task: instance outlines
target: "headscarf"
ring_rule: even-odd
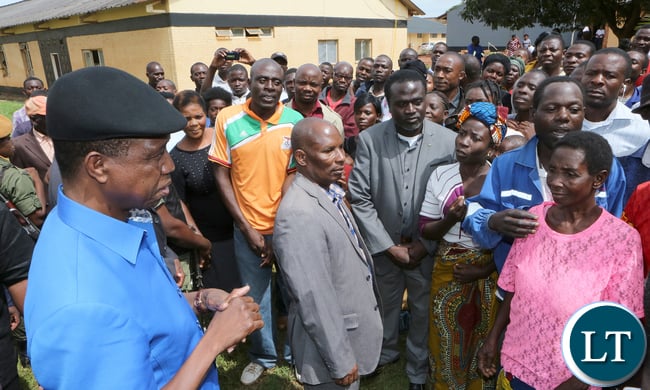
[[[38,96],[33,96],[27,99],[25,103],[25,108],[27,116],[38,115],[46,115],[46,105],[47,97],[40,95]]]
[[[486,102],[478,102],[465,106],[459,115],[456,126],[459,130],[461,126],[468,118],[477,119],[488,127],[494,145],[499,145],[505,136],[507,129],[505,119],[498,114],[496,107],[494,104]]]
[[[519,68],[519,73],[518,77],[521,77],[523,74],[525,69],[525,65],[523,61],[518,57],[509,57],[511,64],[517,66],[518,70]]]

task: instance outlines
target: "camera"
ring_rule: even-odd
[[[228,60],[239,60],[240,56],[240,53],[236,51],[229,51],[231,52],[227,52],[226,55],[225,59]]]

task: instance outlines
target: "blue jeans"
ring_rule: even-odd
[[[249,294],[260,307],[260,313],[265,324],[263,328],[256,331],[249,336],[251,343],[249,351],[249,357],[251,361],[261,365],[267,369],[275,366],[278,360],[274,339],[274,327],[271,302],[271,289],[272,267],[260,267],[261,259],[256,253],[252,251],[243,233],[235,225],[234,232],[234,240],[235,256],[242,284],[251,286]],[[284,351],[284,359],[291,363],[290,346],[285,342]],[[272,234],[263,236],[268,243],[272,238]]]

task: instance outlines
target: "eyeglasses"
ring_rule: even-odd
[[[347,80],[351,80],[353,79],[352,75],[348,76],[339,74],[340,73],[334,73],[333,76],[334,78]]]

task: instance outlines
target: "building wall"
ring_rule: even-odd
[[[171,29],[177,71],[174,81],[179,89],[193,89],[193,84],[189,78],[189,68],[194,62],[201,61],[209,65],[215,50],[220,47],[225,47],[229,49],[245,48],[257,59],[267,57],[277,50],[286,53],[289,61],[289,67],[296,67],[305,63],[313,63],[318,64],[318,40],[338,40],[338,56],[337,60],[355,63],[355,39],[371,39],[371,55],[375,57],[380,54],[387,54],[395,59],[405,46],[406,38],[406,29],[364,28],[351,29],[342,28],[279,27],[274,29],[274,37],[234,38],[216,38],[213,28],[193,27],[176,27]],[[165,69],[168,78],[172,75]]]
[[[169,2],[169,11],[175,13],[194,13],[198,12],[220,14],[244,14],[267,15],[276,15],[280,16],[289,15],[295,16],[348,17],[376,19],[408,19],[408,9],[398,0],[370,0],[360,1],[338,0],[312,1],[277,0],[272,1],[262,0],[250,0],[245,2],[231,1],[209,1],[201,2],[201,10],[197,10],[197,2],[193,0],[175,0]]]
[[[235,48],[244,47],[251,51],[255,58],[268,57],[273,51],[284,51],[289,59],[289,67],[309,62],[318,63],[318,40],[336,40],[338,44],[338,59],[355,63],[355,39],[368,39],[372,41],[370,55],[386,54],[394,58],[408,45],[406,23],[409,10],[398,0],[366,0],[362,2],[343,0],[332,0],[312,2],[295,2],[287,0],[268,1],[254,0],[246,3],[246,10],[237,2],[198,2],[194,0],[170,0],[148,6],[141,4],[102,11],[90,14],[45,22],[36,27],[31,24],[11,28],[8,34],[0,34],[0,41],[5,51],[10,71],[8,77],[0,77],[0,88],[21,88],[26,73],[17,42],[30,41],[30,51],[35,75],[45,80],[43,63],[38,42],[44,39],[62,39],[67,44],[71,68],[75,70],[85,67],[82,49],[101,49],[105,65],[121,68],[146,82],[145,67],[149,61],[159,61],[165,70],[166,77],[173,80],[179,89],[187,89],[195,87],[189,79],[189,68],[194,62],[201,61],[209,64],[215,49],[219,47]],[[220,29],[231,27],[273,27],[273,37],[216,37],[215,26]],[[234,17],[222,17],[225,13]]]
[[[84,59],[82,53],[82,49],[101,49],[103,53],[104,65],[121,69],[147,82],[146,74],[146,64],[151,61],[159,61],[166,73],[166,78],[176,77],[176,65],[172,45],[170,44],[171,36],[169,27],[156,29],[72,37],[67,38],[72,69],[76,70],[85,67]]]
[[[437,33],[435,37],[433,37],[428,33],[422,33],[422,37],[418,38],[416,33],[409,33],[407,37],[408,47],[418,50],[421,44],[431,42],[431,43],[444,42],[446,43],[447,39],[446,38],[446,34],[441,33]]]

